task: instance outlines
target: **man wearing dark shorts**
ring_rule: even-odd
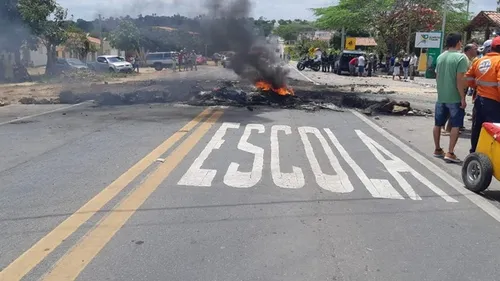
[[[486,41],[483,46],[485,54],[483,57],[475,61],[466,76],[469,86],[476,87],[477,96],[474,102],[474,114],[471,136],[471,153],[475,152],[483,123],[487,122],[496,123],[500,123],[500,48],[500,37],[495,37],[494,39]]]
[[[446,37],[446,48],[448,49],[437,58],[436,73],[437,91],[438,95],[435,107],[435,125],[433,130],[433,134],[435,146],[434,157],[444,157],[446,162],[458,163],[462,161],[453,153],[458,140],[460,127],[463,127],[464,116],[466,105],[466,84],[464,76],[468,68],[468,58],[461,52],[462,44],[461,34],[453,33]],[[446,154],[440,146],[441,129],[446,123],[449,116],[451,127],[449,147]]]

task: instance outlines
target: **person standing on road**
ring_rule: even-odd
[[[395,80],[395,76],[398,76],[399,80],[401,80],[401,66],[400,59],[397,57],[394,58],[394,63],[392,75],[392,79]]]
[[[414,77],[416,73],[418,58],[414,52],[411,55],[410,59],[409,70],[410,76],[410,80],[414,80]]]
[[[475,60],[476,57],[477,59],[477,46],[473,44],[467,44],[464,48],[464,54],[467,56],[468,60],[468,70],[471,68],[473,60]],[[447,123],[443,132],[442,133],[443,135],[447,135],[451,133],[451,128],[452,130],[450,119],[448,119]],[[472,88],[467,87],[466,93],[468,96],[470,91],[471,92],[471,96],[474,89]],[[460,127],[460,132],[465,130],[465,127]],[[465,111],[464,113],[464,119],[465,117]]]
[[[192,50],[191,55],[190,53],[191,66],[191,70],[193,70],[193,68],[196,72],[197,70],[197,55],[195,51],[196,50]]]
[[[172,68],[173,72],[175,72],[177,68],[177,64],[178,56],[176,53],[172,53]]]
[[[395,63],[396,59],[394,55],[391,54],[389,58],[388,56],[388,63],[389,67],[388,71],[389,75],[392,74],[393,76],[393,81],[394,79],[394,71]]]
[[[186,49],[187,48],[184,48],[182,54],[183,52],[183,65],[184,71],[189,71],[189,65],[190,61],[189,54]]]
[[[351,76],[354,76],[356,71],[356,69],[355,71],[358,62],[358,58],[356,57],[355,57],[351,59],[349,63],[349,71]]]
[[[457,158],[454,152],[456,144],[458,140],[460,127],[463,127],[464,116],[464,110],[466,107],[466,87],[465,76],[468,66],[468,60],[466,56],[460,52],[462,45],[462,36],[458,33],[451,33],[446,38],[446,42],[447,51],[438,56],[436,67],[437,97],[437,101],[435,107],[435,125],[433,131],[433,135],[435,147],[434,157],[444,158],[445,162],[459,163],[461,160]],[[446,123],[449,116],[452,128],[449,145],[447,154],[444,152],[440,145],[441,129]]]
[[[470,153],[475,152],[479,138],[481,129],[484,122],[500,123],[500,41],[500,37],[496,37],[492,40],[487,41],[483,44],[485,56],[475,61],[466,75],[468,86],[476,88],[477,97],[474,103],[474,114],[471,137],[471,146]]]
[[[411,60],[410,56],[406,53],[403,58],[402,63],[404,79],[406,81],[408,80],[409,76],[408,77],[409,72],[410,60]]]
[[[315,48],[314,51],[314,62],[317,63],[321,63],[322,56],[322,52],[319,48]]]
[[[360,77],[364,76],[366,61],[366,57],[365,59],[364,55],[360,55],[358,58],[358,74]]]
[[[133,65],[134,69],[138,74],[139,72],[139,65],[140,59],[138,54],[137,54],[134,59],[134,63]]]
[[[178,54],[178,60],[179,72],[183,71],[182,70],[182,66],[184,62],[183,59],[184,53],[183,55],[183,50],[181,50]]]

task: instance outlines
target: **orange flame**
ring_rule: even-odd
[[[294,95],[293,89],[285,87],[276,88],[278,89],[273,88],[271,83],[264,81],[259,81],[254,85],[259,89],[265,91],[272,91],[278,94],[283,96],[288,95]]]

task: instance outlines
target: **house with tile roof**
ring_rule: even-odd
[[[463,30],[466,32],[466,39],[467,41],[471,39],[473,35],[477,35],[482,36],[481,40],[482,38],[485,41],[491,38],[492,36],[497,34],[500,35],[500,12],[492,11],[482,11],[476,15]]]

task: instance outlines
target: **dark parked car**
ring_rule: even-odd
[[[339,75],[343,72],[349,72],[349,63],[353,58],[358,57],[362,55],[365,55],[366,53],[362,51],[344,51],[339,54],[339,55],[336,60],[334,66],[334,73],[339,74]]]
[[[72,58],[57,58],[56,62],[56,66],[57,72],[68,71],[88,70],[88,66],[85,63],[78,59]]]

